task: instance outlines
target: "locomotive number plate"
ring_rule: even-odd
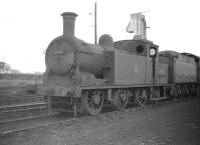
[[[54,51],[54,55],[64,55],[64,52],[61,50],[56,50],[58,51]]]

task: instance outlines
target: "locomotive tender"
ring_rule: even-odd
[[[43,94],[49,97],[51,102],[51,108],[58,110],[68,110],[74,107],[75,112],[77,108],[84,108],[89,114],[94,115],[100,113],[105,103],[111,103],[119,110],[123,110],[129,102],[136,103],[143,106],[148,101],[162,99],[173,96],[177,97],[178,96],[191,95],[197,92],[200,80],[200,64],[199,58],[194,55],[185,53],[181,54],[171,51],[167,51],[159,52],[158,47],[153,42],[141,37],[130,40],[123,40],[114,42],[111,36],[107,34],[101,36],[97,45],[87,43],[75,37],[74,33],[75,27],[75,21],[77,14],[70,12],[66,12],[62,14],[63,18],[63,35],[56,38],[48,45],[45,56],[46,70],[44,74],[44,83]],[[142,23],[142,29],[146,28],[146,23]],[[146,33],[146,31],[141,32]]]

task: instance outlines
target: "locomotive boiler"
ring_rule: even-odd
[[[51,108],[56,110],[63,111],[70,110],[72,107],[75,111],[84,109],[88,114],[95,115],[100,113],[105,103],[114,105],[119,110],[124,110],[128,103],[134,103],[139,105],[143,105],[148,101],[158,100],[167,98],[170,96],[174,96],[180,86],[186,88],[193,87],[193,90],[197,89],[200,81],[195,78],[191,78],[196,80],[189,83],[188,82],[182,82],[170,81],[175,72],[171,71],[173,63],[171,62],[175,62],[175,57],[159,53],[158,46],[146,39],[146,24],[144,16],[139,13],[131,16],[131,23],[128,25],[135,24],[134,27],[140,26],[135,29],[137,36],[129,40],[122,40],[114,42],[111,36],[107,34],[102,35],[99,39],[99,44],[96,45],[88,43],[76,37],[74,33],[75,29],[75,21],[77,14],[70,12],[66,12],[62,14],[63,20],[63,35],[56,38],[50,43],[46,51],[45,58],[46,70],[44,74],[44,83],[42,92],[49,100]],[[191,72],[199,70],[199,63],[195,67]]]
[[[46,62],[47,71],[50,71],[55,74],[60,75],[70,73],[71,70],[72,72],[74,67],[79,66],[80,71],[83,72],[89,72],[92,74],[102,74],[102,71],[104,64],[105,57],[104,54],[105,49],[103,47],[96,45],[89,44],[81,40],[74,37],[74,22],[76,16],[78,16],[74,13],[63,13],[62,16],[63,16],[64,24],[64,32],[63,36],[61,36],[53,40],[48,47],[46,54],[45,60]]]

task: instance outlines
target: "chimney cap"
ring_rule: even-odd
[[[60,15],[64,17],[66,16],[77,17],[78,15],[76,13],[72,12],[65,12]]]

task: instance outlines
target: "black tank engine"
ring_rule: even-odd
[[[114,42],[112,37],[107,34],[100,36],[98,45],[90,44],[75,37],[74,33],[75,27],[75,21],[77,14],[70,12],[62,13],[63,21],[63,35],[56,38],[50,43],[46,51],[45,57],[46,69],[44,76],[44,81],[42,93],[50,99],[51,108],[59,111],[82,108],[92,115],[100,113],[105,103],[114,105],[118,110],[122,110],[126,107],[128,103],[135,103],[140,105],[144,105],[148,101],[163,99],[171,97],[177,97],[189,95],[194,95],[199,91],[200,73],[200,61],[199,57],[188,53],[179,53],[172,51],[167,51],[159,52],[159,46],[146,39],[146,23],[143,15],[138,13],[139,14],[132,15],[133,21],[137,19],[139,23],[139,31],[134,39],[118,41]]]

